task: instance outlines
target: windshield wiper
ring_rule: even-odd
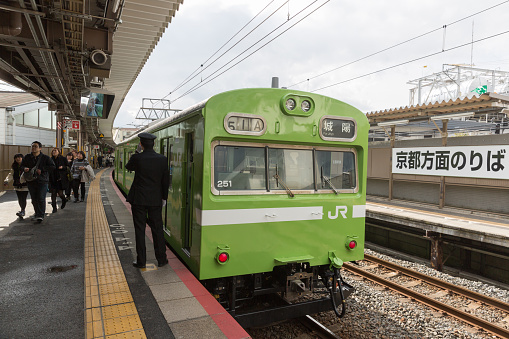
[[[321,176],[322,180],[326,180],[324,181],[329,184],[329,185],[337,196],[339,193],[337,189],[334,186],[328,177],[323,174],[323,167],[321,167]]]
[[[276,173],[273,177],[276,179],[276,183],[278,187],[280,182],[282,186],[283,186],[289,196],[293,198],[294,196],[293,192],[290,189],[281,179],[278,174],[278,168],[276,164]]]

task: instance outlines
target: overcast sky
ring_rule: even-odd
[[[291,0],[284,6],[285,0],[274,0],[258,17],[228,44],[227,49],[283,4],[281,9],[235,47],[188,84],[167,97],[172,101],[171,108],[183,109],[220,92],[241,88],[256,87],[270,87],[273,75],[279,77],[280,86],[285,87],[305,81],[291,88],[307,91],[313,91],[342,100],[366,112],[405,106],[409,103],[409,81],[442,70],[443,64],[471,64],[471,59],[476,67],[509,71],[509,33],[476,43],[471,47],[472,36],[476,40],[509,31],[509,2],[462,21],[457,21],[501,3],[503,1],[429,0],[424,1],[406,0],[381,1],[377,0],[345,1],[333,0],[329,1]],[[226,49],[221,51],[207,63],[204,62],[268,4],[271,0],[186,0],[170,24],[126,98],[117,116],[113,126],[128,126],[142,123],[134,119],[144,98],[161,98],[167,95],[201,65],[207,66]],[[304,19],[265,47],[211,82],[183,97],[179,98],[185,91],[207,79],[211,74],[280,25],[285,24],[256,47],[234,61],[235,63],[304,17]],[[464,44],[468,45],[411,63],[324,89],[321,88],[428,55],[452,48]],[[318,75],[434,30],[435,32],[319,77]],[[444,43],[443,25],[447,25]],[[312,4],[310,8],[297,15],[304,8]]]

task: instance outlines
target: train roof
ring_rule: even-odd
[[[150,133],[157,130],[161,127],[165,126],[173,121],[178,120],[187,116],[193,113],[202,109],[206,104],[210,98],[191,106],[177,113],[176,113],[169,117],[156,121],[151,125],[149,125],[139,130],[134,134],[130,137],[119,144],[123,144],[131,141],[137,138],[140,133]]]
[[[204,108],[209,101],[213,98],[220,95],[232,92],[251,90],[263,90],[267,91],[274,90],[274,88],[245,88],[241,89],[236,89],[220,93],[214,95],[171,116],[170,117],[155,121],[143,128],[138,130],[138,131],[127,139],[117,145],[121,145],[132,141],[138,138],[138,135],[143,132],[149,133],[158,131],[161,128],[185,117],[191,115]],[[302,93],[308,95],[312,95],[309,93],[297,90],[285,89],[278,89],[283,90],[289,93]],[[316,96],[327,97],[319,94],[311,93]],[[339,99],[329,98],[332,99],[337,100]],[[351,105],[344,103],[349,106]]]

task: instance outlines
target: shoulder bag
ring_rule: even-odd
[[[23,172],[22,175],[21,177],[20,175],[20,183],[23,180],[27,182],[30,182],[36,180],[38,176],[36,173],[36,171],[39,165],[42,158],[42,154],[41,154],[35,166],[32,168],[27,172]]]

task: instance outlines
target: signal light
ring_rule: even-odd
[[[220,263],[224,263],[229,259],[228,254],[223,252],[224,253],[220,253],[218,257],[218,260]]]
[[[348,245],[349,249],[353,249],[357,246],[357,242],[353,240],[351,241],[350,241]]]

